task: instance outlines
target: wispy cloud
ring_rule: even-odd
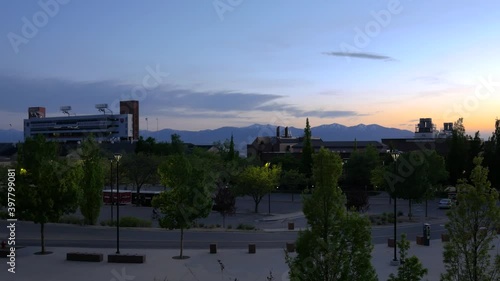
[[[150,115],[182,118],[215,119],[245,119],[249,120],[265,113],[280,112],[292,117],[305,117],[334,118],[354,116],[366,116],[355,111],[343,110],[314,109],[308,108],[307,110],[293,104],[287,103],[284,95],[245,92],[241,91],[209,91],[195,90],[175,85],[164,84],[144,94],[134,94],[133,89],[137,86],[121,81],[107,81],[77,82],[60,79],[33,79],[17,76],[0,75],[0,92],[5,96],[17,97],[6,99],[0,105],[0,111],[26,112],[27,108],[31,106],[42,106],[47,108],[48,114],[56,114],[61,105],[71,105],[75,114],[98,114],[93,105],[100,103],[114,104],[118,100],[135,99],[139,95],[141,115]]]
[[[299,107],[294,105],[274,104],[269,104],[257,108],[258,110],[267,111],[281,111],[291,116],[300,118],[301,117],[307,117],[330,118],[335,118],[357,116],[366,116],[370,114],[361,114],[357,112],[353,111],[333,110],[324,110],[320,109],[316,110],[304,110]]]
[[[387,56],[364,52],[324,52],[321,54],[332,56],[344,57],[348,57],[364,59],[380,60],[389,61],[394,61],[395,59],[391,57]]]

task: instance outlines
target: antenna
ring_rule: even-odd
[[[70,115],[69,110],[70,112],[72,108],[70,107],[72,106],[61,106],[60,109],[61,112],[68,115],[69,117]]]
[[[114,113],[108,108],[108,104],[96,104],[95,107],[99,111],[104,113],[105,114],[106,114],[106,110],[110,111],[112,115]]]

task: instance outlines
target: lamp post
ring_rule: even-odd
[[[113,190],[113,172],[112,174],[113,167],[113,163],[114,159],[113,157],[109,157],[108,159],[110,162],[110,191],[111,189],[110,195],[111,213],[111,223],[113,223],[113,207],[114,203]]]
[[[393,190],[394,202],[394,212],[393,216],[394,224],[394,256],[391,265],[395,266],[399,266],[399,262],[397,258],[397,242],[396,244],[397,238],[397,215],[396,194],[395,190]],[[395,165],[395,171],[397,174],[397,161],[399,156],[399,152],[392,152],[391,150],[391,156],[393,157]]]
[[[270,216],[271,210],[271,190],[268,194],[268,213]],[[268,161],[265,165],[265,166],[268,170],[269,172],[270,164]]]
[[[116,167],[117,188],[117,219],[116,223],[117,227],[117,234],[116,232],[117,238],[117,249],[116,254],[120,254],[119,247],[119,209],[120,201],[119,182],[119,171],[118,166],[119,168],[119,162],[122,156],[120,153],[115,153],[114,156],[117,166],[116,164],[117,169]]]

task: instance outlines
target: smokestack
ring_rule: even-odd
[[[280,136],[280,126],[277,126],[276,131],[276,137],[279,138]]]
[[[288,127],[285,127],[285,138],[288,138],[289,136],[289,134]]]

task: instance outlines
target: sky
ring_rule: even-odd
[[[152,130],[167,128],[189,130],[213,129],[226,126],[245,126],[257,123],[284,126],[304,127],[306,117],[312,126],[335,123],[351,126],[359,124],[374,124],[413,131],[419,118],[432,118],[437,128],[442,130],[443,122],[454,122],[462,116],[468,134],[480,131],[482,137],[491,136],[500,106],[500,60],[498,54],[500,22],[498,15],[500,1],[469,1],[355,0],[349,1],[301,0],[174,0],[124,1],[40,0],[4,2],[0,11],[0,94],[0,129],[21,129],[29,106],[46,106],[48,116],[61,116],[60,106],[70,105],[76,115],[97,114],[96,104],[107,103],[116,114],[118,101],[134,99],[140,102],[140,128]]]

